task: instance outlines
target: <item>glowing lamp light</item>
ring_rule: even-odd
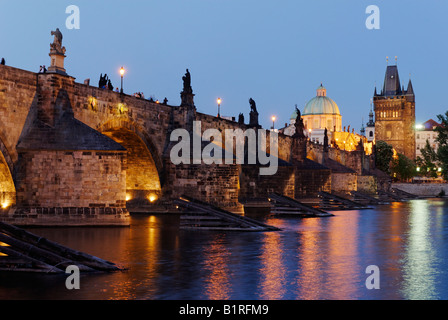
[[[128,194],[126,194],[126,201],[127,201],[131,200],[131,196]]]
[[[149,201],[152,203],[157,200],[157,196],[155,194],[151,194],[149,197]]]
[[[220,106],[222,101],[221,98],[219,98],[217,99],[218,109],[218,113],[217,117],[220,118]]]
[[[2,203],[1,206],[3,209],[7,209],[10,205],[10,202],[8,201],[6,201]]]
[[[415,126],[416,127],[414,128],[418,130],[423,129],[423,125],[421,124],[416,124]]]
[[[121,66],[119,73],[120,71],[121,79],[121,87],[120,92],[122,95],[123,91],[123,78],[125,71],[126,70],[122,67]]]

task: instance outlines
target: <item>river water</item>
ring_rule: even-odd
[[[66,275],[19,274],[7,273],[0,274],[0,299],[127,300],[143,299],[156,300],[213,300],[218,299],[247,300],[296,300],[300,299],[327,300],[343,300],[448,299],[448,201],[440,199],[424,199],[378,206],[371,209],[351,211],[334,211],[335,216],[323,218],[262,218],[264,222],[283,229],[275,232],[215,232],[179,230],[179,216],[133,214],[130,228],[35,228],[30,231],[46,238],[116,263],[128,270],[114,273],[81,274],[80,290],[68,290],[65,286]],[[372,265],[378,266],[379,276],[376,281],[380,289],[368,289],[365,282],[371,274],[366,272],[366,268]]]

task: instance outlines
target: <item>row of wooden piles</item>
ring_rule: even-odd
[[[404,201],[419,198],[416,196],[398,189],[393,189],[389,192],[381,191],[375,196],[366,194],[359,192],[353,192],[345,196],[326,192],[319,192],[319,203],[307,203],[276,193],[269,194],[268,198],[270,210],[270,214],[274,216],[294,216],[303,218],[314,217],[329,217],[334,215],[328,211],[369,209],[373,205],[387,204],[394,201]],[[181,212],[180,221],[180,229],[216,230],[241,231],[273,231],[278,229],[242,215],[232,213],[212,205],[187,196],[183,196],[174,202]]]
[[[122,270],[113,263],[85,253],[74,250],[36,235],[25,230],[12,225],[0,222],[0,271],[42,272],[51,274],[58,273],[65,273],[67,267],[74,265],[78,267],[81,272],[109,272]]]

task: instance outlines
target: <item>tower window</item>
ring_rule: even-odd
[[[389,140],[392,136],[392,127],[389,123],[386,127],[386,136]]]

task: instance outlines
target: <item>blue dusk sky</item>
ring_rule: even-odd
[[[90,77],[92,85],[97,85],[101,73],[107,73],[115,87],[120,87],[119,68],[123,65],[127,70],[124,80],[124,90],[128,95],[138,91],[161,101],[166,97],[171,105],[179,105],[182,79],[187,67],[190,71],[196,106],[199,112],[217,115],[217,97],[222,97],[221,115],[237,117],[241,111],[248,123],[250,107],[248,100],[252,97],[256,101],[260,123],[266,128],[271,126],[271,116],[275,114],[277,128],[288,122],[296,104],[302,111],[307,101],[316,96],[316,90],[322,81],[327,90],[327,95],[337,103],[342,115],[343,126],[351,125],[358,133],[363,119],[366,124],[375,85],[382,88],[386,67],[386,55],[392,65],[397,55],[401,83],[406,87],[411,76],[416,98],[416,122],[421,123],[448,110],[448,102],[444,100],[447,84],[447,27],[448,1],[436,0],[421,1],[375,0],[293,0],[157,0],[135,1],[22,1],[0,0],[0,57],[5,57],[6,65],[37,72],[40,65],[50,65],[49,46],[53,39],[49,32],[58,27],[63,34],[63,45],[67,48],[65,63],[67,73],[81,82]],[[373,4],[380,8],[380,30],[366,29],[366,7]],[[80,10],[80,29],[66,29],[66,20],[69,15],[65,12],[68,5],[77,5]]]

